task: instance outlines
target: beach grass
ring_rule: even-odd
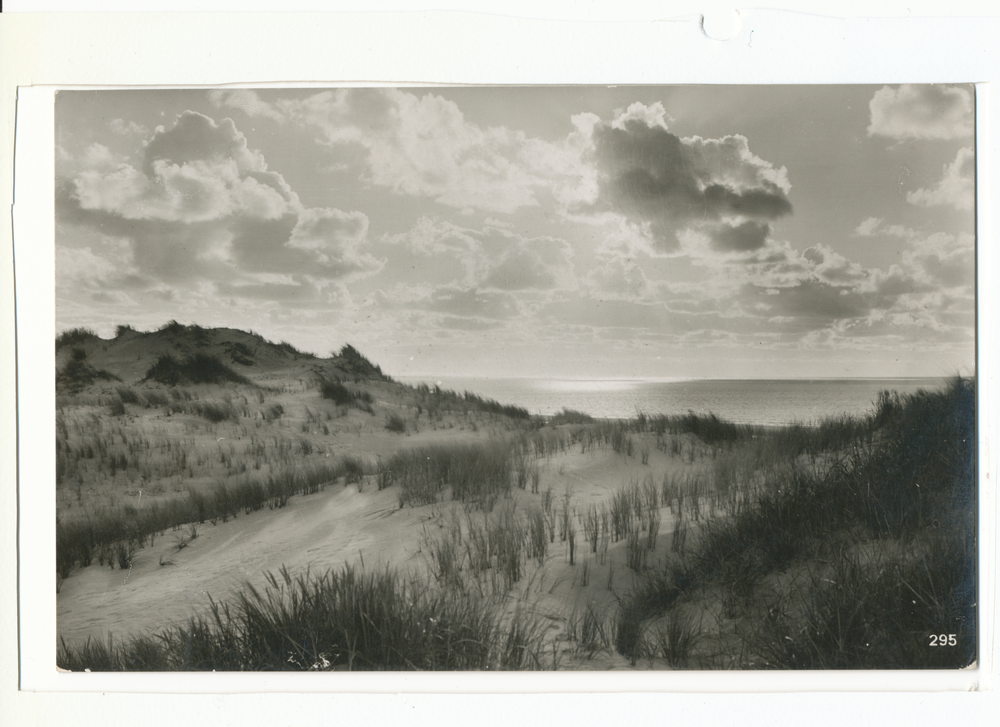
[[[209,613],[152,635],[116,641],[110,635],[106,641],[91,639],[78,647],[61,642],[56,660],[61,668],[77,671],[238,671],[421,670],[527,670],[547,668],[549,662],[541,641],[542,620],[522,609],[507,610],[470,594],[442,593],[387,569],[369,571],[347,566],[336,570],[293,577],[286,569],[268,576],[268,586],[262,591],[248,584],[232,604],[213,602]]]
[[[762,476],[752,456],[720,479],[728,489],[747,487],[721,516],[710,518],[700,529],[696,545],[655,573],[649,573],[624,600],[618,616],[617,650],[633,660],[650,651],[653,639],[644,625],[677,609],[717,598],[739,637],[739,646],[729,648],[730,666],[741,668],[957,668],[975,660],[975,385],[971,380],[955,379],[944,391],[882,396],[870,419],[871,443],[840,451],[841,435],[831,436],[826,466],[808,466],[798,458],[788,458],[783,469],[770,462]],[[787,433],[778,433],[778,449],[784,449]],[[948,646],[936,646],[943,634]]]

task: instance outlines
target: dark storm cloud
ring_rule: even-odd
[[[769,231],[766,222],[790,214],[792,206],[787,196],[789,187],[784,172],[750,153],[746,137],[730,136],[720,139],[680,138],[650,118],[621,117],[611,124],[598,123],[593,127],[594,160],[599,173],[597,199],[588,208],[594,212],[617,212],[636,224],[647,224],[656,246],[664,252],[678,248],[677,232],[690,227],[703,229],[719,250],[746,250],[761,247]]]
[[[710,233],[713,248],[722,251],[728,251],[745,252],[759,249],[764,246],[770,233],[770,224],[752,221],[747,221],[737,225],[721,225],[714,229]]]

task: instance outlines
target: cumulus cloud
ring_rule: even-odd
[[[903,252],[903,263],[908,272],[916,279],[924,283],[928,288],[936,290],[950,289],[954,292],[963,292],[967,296],[974,295],[975,267],[975,237],[970,234],[955,235],[944,233],[938,233],[914,239],[911,249]]]
[[[261,154],[248,148],[245,136],[237,130],[233,121],[226,117],[219,123],[205,115],[192,111],[184,111],[178,118],[174,126],[168,130],[160,125],[146,145],[144,155],[143,170],[147,176],[152,176],[156,162],[165,162],[174,166],[183,166],[188,163],[225,161],[233,163],[241,174],[266,171],[266,164]]]
[[[422,215],[411,230],[405,232],[386,236],[385,240],[393,244],[406,246],[412,253],[425,256],[435,256],[449,254],[462,256],[479,248],[479,238],[474,230],[464,228],[449,222]]]
[[[489,289],[520,291],[547,291],[575,288],[575,276],[572,263],[573,251],[566,241],[558,238],[543,236],[527,238],[505,229],[486,228],[482,241],[483,256],[478,262],[481,267],[475,272],[477,285]]]
[[[835,286],[815,278],[801,280],[793,285],[777,289],[777,293],[760,298],[758,289],[748,285],[742,292],[743,305],[756,315],[764,314],[769,323],[786,329],[792,327],[803,332],[821,329],[838,320],[859,318],[868,314],[871,306],[859,292]]]
[[[680,233],[687,229],[698,229],[717,250],[743,251],[761,248],[770,233],[770,222],[791,213],[787,172],[752,154],[747,138],[737,134],[719,139],[681,138],[668,131],[662,107],[649,108],[635,103],[609,123],[599,122],[591,124],[592,157],[598,173],[595,199],[577,206],[581,212],[617,214],[632,223],[634,230],[647,237],[656,251],[667,252],[678,250]]]
[[[105,146],[98,143],[93,143],[84,152],[80,161],[85,167],[90,169],[107,171],[116,169],[123,160],[122,158],[114,154]]]
[[[576,288],[577,284],[572,265],[572,250],[564,240],[547,237],[526,238],[506,228],[485,227],[475,231],[424,218],[408,233],[384,238],[385,242],[405,248],[410,253],[428,257],[436,269],[447,269],[449,260],[459,262],[458,277],[432,285],[426,284],[400,283],[390,289],[378,291],[372,298],[379,309],[401,314],[419,312],[423,327],[474,331],[494,329],[502,322],[515,320],[528,321],[542,304],[557,295]]]
[[[334,209],[306,209],[301,212],[287,242],[288,247],[314,252],[320,264],[330,264],[343,266],[347,270],[363,270],[366,266],[359,256],[359,245],[366,236],[368,228],[368,217],[358,211],[349,213]]]
[[[256,91],[249,89],[234,89],[232,90],[214,90],[209,92],[209,99],[214,105],[220,108],[238,110],[249,116],[262,116],[282,123],[286,118],[270,104],[261,100]]]
[[[780,296],[784,290],[797,287],[807,282],[837,289],[855,289],[866,284],[872,272],[849,260],[825,245],[816,245],[800,251],[792,247],[786,242],[769,244],[767,249],[737,263],[730,262],[717,269],[717,274],[729,283],[730,290],[746,284],[762,290],[771,296]]]
[[[854,234],[869,237],[893,236],[906,242],[898,263],[885,269],[867,268],[826,245],[818,244],[799,250],[787,242],[770,239],[758,249],[729,253],[715,248],[704,233],[687,231],[682,236],[683,259],[695,267],[694,282],[659,289],[659,296],[672,311],[702,315],[713,322],[705,328],[758,336],[770,331],[788,345],[840,345],[874,336],[918,336],[917,331],[927,327],[943,338],[949,336],[964,340],[974,328],[974,313],[962,309],[962,301],[974,301],[974,239],[972,235],[924,234],[901,225],[892,225],[872,216],[859,224]]]
[[[163,284],[188,289],[208,285],[226,295],[333,303],[344,300],[342,295],[328,295],[329,282],[375,272],[384,265],[366,250],[368,219],[362,212],[347,212],[333,208],[306,208],[280,174],[269,170],[262,154],[248,147],[246,139],[230,119],[218,121],[188,110],[170,128],[158,127],[144,145],[137,160],[114,157],[105,146],[92,145],[74,162],[72,175],[57,179],[57,223],[81,230],[97,230],[126,242],[135,278],[148,290]],[[266,275],[290,275],[283,281],[267,280]]]
[[[887,86],[877,91],[870,102],[870,122],[867,133],[872,136],[878,135],[900,140],[925,139],[952,139],[970,137],[973,132],[973,101],[971,92],[967,88],[939,85],[915,85],[905,84],[895,88]]]
[[[870,237],[882,235],[904,238],[909,238],[918,234],[913,230],[902,225],[887,225],[882,218],[874,217],[869,217],[862,221],[854,231],[854,236],[865,237]]]
[[[887,235],[905,239],[909,246],[901,253],[902,265],[892,265],[887,272],[879,272],[875,277],[884,289],[895,287],[900,291],[919,289],[923,291],[946,289],[962,289],[965,295],[974,294],[975,270],[975,236],[969,233],[953,234],[942,232],[927,234],[899,225],[886,225],[880,218],[868,218],[857,227],[856,234],[867,236]]]
[[[153,219],[178,222],[208,221],[239,214],[265,219],[274,219],[288,212],[298,201],[280,175],[268,171],[262,155],[247,148],[246,140],[229,118],[218,123],[203,115],[191,111],[183,113],[171,129],[159,127],[146,145],[141,168],[123,163],[110,172],[104,159],[92,163],[73,180],[76,198],[83,209],[104,211],[131,220]]]
[[[886,270],[863,267],[828,245],[776,239],[778,222],[792,212],[788,172],[751,152],[752,141],[741,135],[680,138],[662,104],[635,103],[602,119],[591,112],[572,116],[572,130],[560,141],[546,141],[502,126],[488,127],[470,121],[455,104],[433,93],[394,89],[340,89],[267,103],[255,91],[215,91],[209,97],[218,109],[282,123],[288,133],[316,135],[331,153],[317,164],[359,174],[352,196],[381,208],[373,240],[367,215],[331,199],[307,208],[281,175],[271,169],[232,121],[188,112],[151,132],[117,118],[105,126],[103,144],[60,148],[56,197],[59,240],[60,297],[97,308],[102,299],[175,317],[222,305],[228,315],[267,318],[286,326],[345,310],[343,324],[420,340],[481,332],[500,342],[530,337],[535,348],[568,341],[639,347],[669,341],[680,346],[759,344],[794,347],[895,340],[911,329],[933,332],[934,341],[967,340],[974,321],[974,239],[967,235],[928,235],[874,216],[858,223],[854,236],[892,242],[900,254]],[[869,133],[901,139],[955,138],[964,122],[951,112],[970,96],[961,88],[902,87],[876,93]],[[912,205],[971,205],[972,151],[966,147],[944,168],[940,181],[907,195]],[[145,145],[112,134],[145,136]]]
[[[108,279],[119,272],[121,263],[97,253],[90,247],[73,248],[57,247],[56,252],[56,266],[60,272],[60,281],[80,280],[87,281],[100,281]]]
[[[565,144],[550,144],[502,126],[484,128],[467,120],[456,104],[432,93],[416,94],[400,89],[342,89],[320,92],[306,99],[280,103],[281,112],[297,122],[318,128],[328,144],[358,144],[366,150],[369,182],[401,194],[424,197],[457,209],[507,213],[538,204],[536,189],[553,183],[553,174],[579,174],[579,155],[571,146],[580,139],[572,136]]]
[[[729,282],[728,290],[720,296],[718,283],[713,289],[719,298],[731,300],[746,317],[764,323],[771,330],[781,332],[790,341],[840,343],[860,337],[900,335],[906,327],[927,328],[964,340],[973,328],[973,309],[962,310],[960,301],[974,301],[974,243],[971,235],[934,234],[927,236],[899,226],[885,226],[880,219],[868,219],[859,226],[867,234],[893,234],[907,238],[908,245],[899,262],[884,269],[863,267],[824,245],[818,245],[799,251],[786,244],[769,242],[766,250],[759,251],[739,265],[731,262],[727,267],[717,267],[714,274]],[[725,305],[715,300],[715,307],[722,310]],[[741,327],[750,325],[745,319]]]
[[[824,341],[831,345],[874,335],[885,337],[891,333],[880,328],[892,321],[911,332],[930,326],[942,336],[957,336],[964,339],[975,318],[958,303],[974,298],[974,247],[972,235],[927,234],[871,216],[860,223],[854,233],[859,236],[900,238],[907,243],[898,263],[885,269],[867,268],[824,243],[801,249],[759,233],[756,243],[741,245],[739,233],[749,234],[754,227],[734,231],[734,239],[689,225],[680,235],[680,254],[670,261],[670,267],[691,266],[689,282],[668,284],[647,280],[644,266],[621,255],[604,259],[582,279],[582,291],[596,301],[620,302],[615,316],[606,306],[569,305],[587,313],[567,320],[588,321],[596,328],[626,325],[630,310],[634,327],[639,330],[652,311],[668,310],[671,317],[658,322],[666,332],[676,326],[744,337],[773,335],[785,345],[804,345]],[[546,310],[560,310],[557,303]]]
[[[499,227],[487,224],[478,230],[423,216],[411,230],[400,234],[388,235],[383,238],[388,243],[405,247],[410,253],[430,258],[458,260],[465,275],[459,283],[471,289],[548,292],[576,288],[576,279],[572,261],[573,249],[564,239],[547,236],[525,237],[506,226]]]
[[[667,130],[668,126],[668,118],[664,106],[658,101],[648,106],[639,102],[632,103],[624,112],[619,112],[611,124],[614,129],[627,130],[627,126],[633,122],[639,122],[650,128],[657,127]]]
[[[971,147],[963,147],[958,152],[954,161],[944,167],[942,178],[934,187],[918,189],[907,194],[907,201],[913,204],[923,206],[947,205],[962,211],[972,211],[975,200],[975,156]]]

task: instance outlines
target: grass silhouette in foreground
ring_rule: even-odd
[[[213,603],[209,617],[197,617],[153,637],[135,637],[124,643],[89,641],[77,650],[62,644],[57,658],[61,667],[75,670],[112,671],[212,670],[222,671],[327,670],[432,670],[535,669],[542,668],[541,619],[519,612],[506,619],[498,605],[470,595],[458,599],[417,581],[403,579],[388,569],[367,572],[349,566],[317,575],[294,578],[286,571],[269,575],[269,587],[261,593],[251,587],[239,595],[234,605]]]

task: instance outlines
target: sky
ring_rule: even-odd
[[[85,326],[109,338],[120,324],[151,331],[170,320],[250,330],[325,357],[348,341],[392,375],[584,378],[803,378],[972,374],[975,370],[975,150],[973,86],[822,86],[252,88],[59,91],[55,101],[56,330]]]

